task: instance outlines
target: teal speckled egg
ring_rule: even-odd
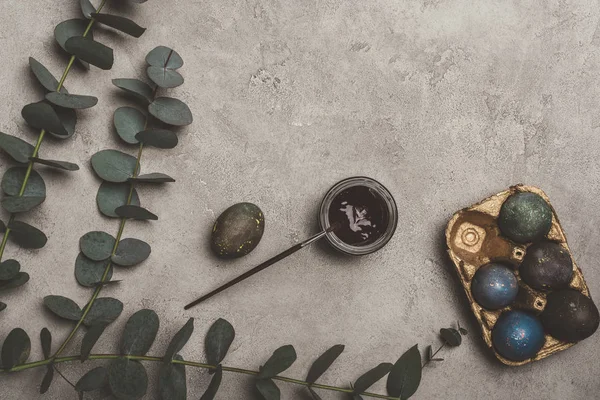
[[[547,235],[551,228],[553,214],[550,206],[542,197],[534,193],[528,192],[520,192],[510,196],[502,205],[498,219],[498,225],[503,235],[515,242],[522,243],[534,242],[542,239]]]
[[[497,352],[506,359],[514,361],[524,361],[535,356],[543,346],[545,342],[545,336],[542,324],[536,316],[530,313],[519,310],[510,310],[502,313],[495,325],[492,332],[492,342]]]

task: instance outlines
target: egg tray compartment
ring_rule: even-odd
[[[532,186],[516,185],[507,190],[487,198],[476,204],[455,213],[447,225],[446,238],[449,255],[455,267],[472,309],[480,325],[484,341],[502,363],[511,366],[517,366],[542,359],[576,344],[560,341],[546,333],[545,343],[536,356],[524,361],[512,361],[501,356],[495,349],[492,343],[492,330],[500,314],[506,310],[517,309],[526,310],[539,314],[544,310],[546,303],[546,294],[530,287],[523,282],[519,276],[517,268],[523,259],[530,244],[517,244],[502,236],[497,223],[497,219],[502,205],[510,195],[520,192],[530,192],[540,195],[551,207],[553,216],[551,228],[546,238],[559,244],[566,248],[573,261],[573,277],[569,287],[590,297],[588,288],[581,271],[577,265],[568,246],[565,234],[554,209],[545,193],[540,189]],[[513,267],[519,283],[519,293],[513,304],[499,310],[486,310],[474,300],[471,290],[471,282],[477,270],[482,266],[494,261],[504,263]]]

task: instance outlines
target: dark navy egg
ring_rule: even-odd
[[[516,242],[521,243],[535,242],[544,238],[550,230],[552,225],[552,218],[553,214],[550,206],[542,197],[534,193],[528,192],[521,192],[512,195],[503,203],[498,219],[498,225],[503,235]]]
[[[556,243],[547,241],[531,245],[528,249],[519,269],[519,273],[524,282],[535,289],[542,290],[553,290],[567,288],[572,280],[573,272],[573,263],[570,255],[567,249]]]
[[[536,316],[530,313],[519,310],[510,310],[502,313],[495,325],[492,332],[492,342],[497,352],[506,359],[519,362],[529,359],[535,356],[543,346],[545,342],[545,337],[542,324]]]
[[[491,263],[481,267],[476,272],[471,284],[471,290],[475,301],[483,307],[490,310],[496,310],[507,306],[513,302],[518,293],[518,285],[516,277],[510,268],[502,264],[496,263]]]
[[[598,329],[600,322],[600,315],[598,309],[592,300],[580,292],[572,289],[564,289],[548,294],[546,306],[541,316],[542,322],[544,327],[548,333],[557,339],[568,342],[576,342],[584,339],[590,336]]]

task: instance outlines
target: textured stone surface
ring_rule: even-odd
[[[597,335],[560,354],[520,368],[504,367],[487,351],[443,250],[443,228],[454,211],[519,182],[538,185],[548,193],[567,233],[576,260],[583,269],[593,296],[600,301],[600,214],[596,211],[600,192],[599,136],[600,132],[600,8],[595,1],[435,1],[175,0],[164,2],[153,1],[124,12],[149,29],[138,41],[109,31],[95,36],[116,49],[113,71],[75,69],[66,82],[70,93],[96,95],[100,101],[97,107],[81,112],[76,136],[65,143],[49,140],[43,144],[41,156],[77,162],[83,170],[69,175],[44,170],[49,200],[27,217],[50,236],[47,247],[36,252],[7,247],[7,257],[19,259],[32,278],[24,289],[1,297],[9,306],[0,316],[0,338],[19,325],[34,338],[47,325],[57,341],[64,339],[70,325],[51,318],[42,308],[42,297],[51,294],[66,295],[84,305],[91,291],[76,285],[73,273],[80,235],[95,229],[115,233],[118,224],[99,215],[94,201],[98,183],[88,163],[92,153],[112,147],[135,153],[118,142],[111,124],[114,108],[127,103],[109,83],[112,78],[142,76],[143,56],[158,43],[176,48],[184,58],[185,85],[171,92],[190,104],[196,122],[181,132],[179,146],[171,151],[147,150],[141,172],[163,171],[179,181],[160,190],[140,189],[142,203],[161,217],[156,223],[128,223],[125,234],[146,240],[154,246],[151,257],[140,267],[114,272],[123,282],[102,291],[125,302],[124,314],[110,329],[94,351],[115,351],[118,343],[109,336],[119,335],[127,317],[142,307],[154,308],[162,319],[159,337],[150,353],[162,353],[171,337],[190,316],[196,317],[196,333],[182,355],[201,360],[203,335],[216,318],[225,317],[236,327],[237,337],[225,362],[239,367],[258,367],[278,345],[293,343],[300,357],[286,375],[304,378],[311,361],[332,344],[346,343],[346,351],[322,381],[344,386],[377,363],[391,360],[414,344],[437,344],[437,330],[459,319],[472,333],[460,348],[443,352],[444,362],[427,368],[415,399],[589,399],[597,396],[600,343]],[[338,180],[356,174],[371,176],[386,185],[398,201],[400,221],[396,235],[382,251],[362,258],[346,258],[333,253],[323,244],[312,246],[196,309],[184,313],[184,303],[315,232],[318,204],[326,190]],[[21,120],[20,108],[42,96],[26,65],[32,55],[58,76],[66,63],[52,37],[53,28],[61,20],[78,16],[78,2],[41,0],[34,2],[4,1],[0,18],[0,58],[3,62],[0,130],[32,141],[35,135]],[[211,255],[209,240],[214,218],[239,200],[257,203],[265,213],[267,228],[259,247],[246,258],[224,262]],[[1,378],[1,399],[37,399],[42,370]],[[220,399],[249,399],[250,379],[226,373]],[[199,398],[210,377],[189,370],[190,398]],[[44,399],[76,398],[67,383],[57,380]],[[60,370],[74,381],[84,372],[78,362]],[[282,383],[285,399],[303,399],[300,389]],[[40,357],[39,343],[35,339],[32,357]],[[7,157],[1,156],[0,168],[7,169]],[[345,398],[324,393],[330,399]]]

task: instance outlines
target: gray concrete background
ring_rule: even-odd
[[[83,170],[69,175],[44,170],[49,199],[25,218],[49,234],[48,246],[40,251],[25,251],[9,245],[5,256],[19,259],[32,278],[27,286],[1,298],[10,305],[1,315],[0,338],[19,325],[34,339],[32,360],[41,356],[37,336],[44,325],[52,330],[56,343],[64,339],[71,325],[52,318],[42,308],[42,298],[50,293],[68,296],[84,305],[91,291],[77,286],[72,273],[80,236],[93,229],[116,233],[117,222],[100,217],[94,201],[99,182],[88,165],[92,153],[109,147],[135,152],[117,141],[111,122],[115,107],[128,103],[109,82],[112,78],[143,76],[143,56],[157,44],[172,46],[185,58],[185,85],[168,93],[188,102],[196,122],[180,133],[180,145],[172,151],[146,150],[141,170],[169,173],[179,181],[160,190],[141,189],[142,203],[161,217],[156,223],[127,223],[125,234],[150,242],[153,255],[143,265],[114,274],[125,282],[102,291],[125,302],[125,311],[94,351],[114,352],[122,326],[130,314],[143,307],[155,309],[162,319],[159,337],[150,353],[161,355],[171,337],[190,316],[196,318],[196,332],[182,354],[188,359],[203,360],[203,335],[215,318],[224,317],[234,324],[238,336],[225,362],[229,365],[256,369],[280,344],[294,344],[300,358],[285,375],[303,378],[312,360],[332,344],[346,343],[346,351],[322,382],[345,386],[379,362],[393,361],[413,344],[437,344],[436,330],[460,320],[472,333],[460,348],[443,352],[444,362],[427,368],[415,399],[598,399],[600,344],[598,335],[544,361],[518,368],[504,367],[488,353],[443,251],[443,228],[454,211],[519,182],[541,186],[553,201],[594,298],[600,299],[598,199],[600,195],[599,133],[600,8],[594,1],[462,1],[220,0],[172,0],[168,2],[151,1],[132,9],[114,4],[107,11],[129,15],[149,30],[138,41],[107,30],[95,37],[115,48],[115,65],[111,71],[74,69],[65,84],[71,92],[99,96],[99,106],[80,113],[76,136],[68,142],[44,141],[41,156],[77,162]],[[358,174],[374,177],[389,187],[399,204],[400,222],[395,238],[381,252],[361,258],[341,258],[322,244],[311,247],[198,308],[184,313],[184,303],[315,232],[317,206],[325,191],[339,179]],[[34,56],[58,76],[66,64],[52,38],[53,27],[62,20],[79,16],[77,1],[40,0],[33,2],[3,1],[0,16],[0,58],[3,62],[0,130],[34,141],[35,134],[20,118],[21,107],[40,98],[41,92],[27,69],[27,56]],[[258,248],[245,259],[225,263],[211,256],[208,244],[212,223],[221,211],[237,201],[254,201],[266,214],[266,232]],[[0,399],[36,399],[43,371],[37,370],[1,378]],[[249,399],[250,378],[227,373],[219,399]],[[209,379],[204,372],[188,369],[189,398],[199,398]],[[72,389],[58,378],[45,399],[75,399]],[[76,363],[61,369],[70,379],[77,380],[88,367]],[[281,383],[284,399],[304,399],[297,387]],[[2,172],[8,167],[7,156],[0,157]],[[324,399],[343,397],[324,392]],[[382,383],[373,389],[383,393]]]

